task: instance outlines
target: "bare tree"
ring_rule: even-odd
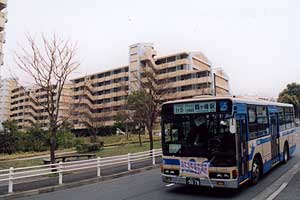
[[[68,77],[79,65],[79,63],[76,59],[76,50],[77,52],[76,44],[74,44],[69,40],[65,40],[54,35],[48,39],[44,34],[41,34],[41,44],[40,46],[37,40],[31,36],[27,36],[27,46],[21,46],[20,52],[15,52],[15,61],[18,67],[28,76],[32,79],[35,86],[45,93],[46,100],[42,103],[38,100],[35,102],[46,111],[49,122],[47,128],[50,134],[50,153],[51,163],[55,163],[55,151],[57,144],[56,138],[58,129],[64,120],[59,118],[60,105],[60,101],[62,97],[62,93]]]

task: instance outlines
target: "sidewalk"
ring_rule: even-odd
[[[300,170],[292,179],[288,184],[284,190],[280,192],[280,194],[274,199],[279,200],[295,200],[300,199]]]

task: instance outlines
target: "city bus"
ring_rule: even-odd
[[[270,170],[279,163],[286,163],[294,152],[296,148],[296,131],[293,105],[289,104],[272,102],[260,100],[253,100],[231,97],[197,97],[193,98],[167,102],[162,105],[161,117],[163,158],[161,168],[162,180],[167,183],[183,184],[201,186],[232,188],[238,188],[242,185],[247,182],[257,183],[262,175]]]

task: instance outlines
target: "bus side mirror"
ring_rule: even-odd
[[[229,130],[231,134],[235,134],[236,132],[236,120],[233,118],[232,117],[230,124]]]

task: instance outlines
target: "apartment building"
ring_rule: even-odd
[[[114,120],[117,113],[124,108],[124,104],[129,94],[135,90],[139,90],[145,78],[143,75],[145,69],[151,69],[154,74],[155,82],[168,92],[163,97],[164,101],[187,98],[200,95],[229,95],[229,82],[225,72],[220,69],[213,70],[211,64],[204,54],[200,52],[181,52],[163,56],[157,56],[152,43],[140,43],[129,46],[129,65],[120,67],[81,77],[71,80],[73,87],[73,98],[77,113],[73,120],[75,130],[83,130],[90,126],[97,126],[100,122],[102,126],[110,126],[114,124]]]
[[[47,104],[47,97],[46,92],[40,88],[34,87],[26,87],[18,85],[11,90],[11,94],[10,105],[11,103],[10,112],[10,119],[16,121],[19,129],[24,131],[28,127],[32,126],[32,124],[38,124],[42,127],[46,129],[49,123],[48,114],[45,108]],[[70,118],[70,113],[72,108],[70,103],[72,98],[71,95],[71,84],[66,84],[63,90],[61,97],[58,118],[62,121],[66,119]]]
[[[2,129],[2,123],[10,119],[10,115],[11,111],[10,112],[11,106],[11,92],[16,86],[17,85],[15,80],[13,79],[1,79],[0,82],[0,129]]]
[[[7,0],[0,0],[0,65],[3,65],[3,53],[2,48],[3,50],[3,45],[5,42],[5,35],[4,28],[5,30],[5,25],[7,22],[7,14],[6,12]]]
[[[214,95],[217,96],[221,96],[228,95],[229,81],[229,79],[227,75],[224,71],[224,70],[220,68],[217,68],[213,70],[214,72],[213,71],[214,91]]]
[[[122,108],[125,103],[127,97],[129,93],[129,78],[128,65],[123,67],[117,68],[110,70],[104,71],[100,73],[93,74],[72,80],[73,86],[73,101],[75,105],[76,109],[76,113],[73,120],[75,130],[86,129],[84,128],[90,127],[92,128],[100,125],[109,126],[113,125],[114,121],[114,117]]]
[[[83,131],[89,128],[94,128],[100,126],[112,126],[119,111],[124,110],[124,105],[129,94],[141,88],[142,84],[145,80],[145,69],[151,69],[154,75],[156,85],[167,92],[163,97],[163,101],[187,98],[200,95],[227,95],[230,93],[229,89],[228,78],[222,69],[213,69],[208,59],[200,52],[181,52],[163,56],[157,56],[152,43],[140,43],[129,46],[129,63],[128,65],[73,79],[70,84],[66,84],[61,98],[59,116],[60,119],[67,119],[73,122],[75,131]],[[16,86],[11,90],[10,109],[10,118],[17,121],[19,129],[23,129],[37,122],[45,128],[49,122],[48,117],[44,106],[47,102],[45,91],[38,88],[26,88],[22,86]]]

